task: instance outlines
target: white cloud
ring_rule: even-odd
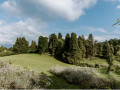
[[[15,41],[17,37],[24,37],[28,40],[31,41],[32,40],[36,40],[37,42],[38,37],[42,34],[38,31],[42,29],[43,29],[44,25],[43,25],[39,23],[39,25],[32,20],[29,19],[25,21],[18,21],[17,23],[13,23],[2,25],[0,27],[0,44],[13,44]],[[42,35],[44,35],[43,33]]]
[[[82,27],[79,29],[86,30],[91,33],[96,32],[107,33],[107,31],[103,28],[99,28],[89,26],[83,27]]]
[[[120,0],[105,0],[103,1],[112,2],[120,2]]]
[[[5,9],[6,11],[16,15],[17,14],[25,16],[32,18],[49,19],[46,17],[51,17],[52,19],[55,18],[62,18],[66,19],[70,21],[74,21],[78,19],[79,17],[85,13],[85,9],[87,9],[96,4],[97,0],[22,0],[16,1],[18,0],[13,0],[9,1],[10,0],[6,1],[1,5],[1,8]]]
[[[104,36],[94,36],[95,40],[100,41],[98,42],[102,42],[107,40],[114,39],[115,38],[120,39],[120,36],[108,35]]]
[[[116,9],[120,9],[120,5],[119,4],[116,8]]]

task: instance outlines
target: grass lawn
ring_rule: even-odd
[[[31,54],[18,54],[20,55],[15,55],[3,57],[0,57],[0,60],[10,61],[8,60],[12,61],[12,64],[15,65],[21,65],[21,66],[33,69],[36,69],[40,71],[40,72],[44,72],[48,74],[51,78],[53,80],[52,85],[48,88],[57,89],[79,89],[80,87],[81,86],[70,84],[68,84],[64,79],[57,77],[49,72],[50,68],[53,67],[58,66],[56,65],[64,67],[72,66],[74,65],[71,65],[67,64],[55,59],[56,58],[53,58],[47,55]]]

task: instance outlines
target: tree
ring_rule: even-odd
[[[36,42],[32,40],[32,42],[30,46],[30,52],[35,53],[37,50],[37,46]]]
[[[88,38],[88,42],[89,48],[88,52],[90,56],[94,56],[94,39],[92,34],[90,34]]]
[[[45,52],[48,47],[48,38],[46,37],[40,36],[38,40],[38,52],[41,54],[45,53]]]
[[[108,74],[111,70],[111,66],[112,68],[114,58],[112,53],[109,53],[107,58],[107,62],[109,66],[108,67]]]
[[[63,60],[68,63],[68,59],[70,56],[69,52],[70,48],[69,50],[70,44],[70,37],[69,33],[67,33],[65,38],[65,42],[63,50],[64,50],[62,56]]]
[[[62,57],[62,55],[64,43],[62,39],[58,39],[58,42],[56,47],[55,54],[56,57],[61,59]]]
[[[111,54],[110,46],[107,40],[103,45],[103,52],[102,53],[104,58],[107,58],[109,54],[110,52]]]
[[[57,41],[57,37],[54,33],[50,35],[49,38],[49,46],[48,44],[50,54],[52,55],[50,56],[54,56],[55,55],[55,51],[57,46],[58,40]]]
[[[98,43],[97,46],[97,53],[99,57],[102,55],[103,46],[102,43]]]
[[[62,41],[62,34],[60,33],[58,33],[58,39],[61,39]]]
[[[78,42],[77,35],[75,33],[71,33],[70,43],[69,50],[70,48],[69,54],[70,52],[70,63],[72,63],[76,60],[80,60],[81,58],[81,52],[79,47],[78,46]]]
[[[14,45],[13,46],[13,51],[17,53],[24,53],[28,52],[29,44],[29,43],[24,37],[20,38],[22,37],[18,38],[17,39]]]
[[[78,45],[82,53],[81,52],[82,56],[82,59],[85,58],[86,54],[85,56],[86,52],[86,49],[84,45],[83,37],[79,36],[78,39]]]

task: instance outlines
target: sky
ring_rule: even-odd
[[[64,38],[67,33],[71,33],[74,32],[78,35],[76,36],[83,35],[87,38],[89,34],[93,34],[95,40],[99,42],[115,38],[120,39],[120,27],[119,25],[113,26],[112,25],[117,22],[115,21],[120,18],[120,0],[0,0],[0,45],[13,45],[15,42],[17,37],[24,37],[30,42],[34,39],[37,43],[38,38],[40,35],[48,37],[49,35],[53,33],[57,34],[61,32]]]

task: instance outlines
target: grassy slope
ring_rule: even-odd
[[[49,72],[49,71],[51,67],[55,67],[56,65],[64,67],[72,66],[74,65],[70,65],[59,61],[54,58],[51,57],[47,55],[31,54],[21,54],[17,55],[3,57],[0,57],[0,60],[12,61],[12,64],[16,65],[20,65],[25,67],[29,67],[30,68],[39,70],[41,72],[45,72],[52,78],[53,82],[51,86],[50,87],[50,88],[55,89],[76,89],[81,87],[77,85],[68,84],[65,80],[64,80],[61,78],[57,77],[50,73]],[[93,60],[87,60],[87,59],[80,62],[83,63],[87,63],[92,64],[99,63],[97,64],[107,65],[106,61],[103,59],[98,58],[94,57],[93,56]],[[115,61],[114,64],[119,64],[120,66],[119,62]],[[104,70],[103,71],[104,73]]]
[[[81,88],[77,85],[68,84],[65,80],[64,80],[60,78],[53,75],[54,74],[49,73],[50,68],[56,66],[56,65],[64,67],[70,66],[72,65],[66,64],[55,59],[47,55],[31,54],[20,54],[18,55],[8,56],[4,57],[0,57],[0,60],[10,61],[8,60],[12,61],[12,64],[16,65],[20,65],[25,67],[29,67],[30,68],[39,70],[41,72],[45,72],[52,78],[53,82],[51,86],[48,88],[61,89],[71,89],[75,88],[73,89]]]

